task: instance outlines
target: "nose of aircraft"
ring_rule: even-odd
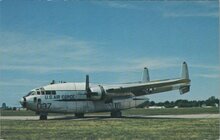
[[[24,96],[22,99],[21,97],[20,103],[22,106],[22,107],[26,108],[26,98]]]

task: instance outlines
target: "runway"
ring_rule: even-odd
[[[76,118],[73,114],[73,116],[68,115],[56,116],[48,116],[48,120],[90,120],[103,119],[110,120],[127,119],[131,118],[129,119],[194,119],[211,118],[220,118],[220,114],[192,114],[188,115],[129,115],[123,116],[120,118],[112,118],[108,115],[85,115],[85,117],[83,118]],[[0,119],[3,120],[39,120],[39,116],[1,116]]]

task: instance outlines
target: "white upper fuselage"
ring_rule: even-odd
[[[24,97],[27,102],[26,107],[31,110],[38,112],[47,112],[68,113],[76,113],[95,112],[110,111],[120,109],[125,109],[134,107],[138,105],[139,105],[147,100],[147,98],[139,98],[138,100],[130,93],[126,94],[129,96],[121,96],[121,98],[118,96],[113,99],[109,100],[95,100],[88,98],[85,88],[85,83],[60,83],[58,84],[53,84],[45,86],[35,89],[31,90],[28,95]],[[96,84],[90,84],[91,87],[96,86],[98,85]],[[113,85],[109,87],[114,87]]]

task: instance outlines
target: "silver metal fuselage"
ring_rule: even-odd
[[[138,96],[140,97],[134,97],[132,93],[127,93],[127,96],[117,96],[108,101],[109,100],[97,100],[89,99],[86,94],[85,87],[85,83],[61,83],[59,84],[48,85],[37,89],[33,89],[30,95],[26,96],[25,95],[26,104],[26,108],[36,112],[57,113],[78,113],[101,112],[110,112],[116,110],[120,110],[132,108],[137,106],[149,100],[145,97]],[[94,86],[96,84],[90,84]],[[23,97],[21,102],[23,102]],[[108,95],[107,93],[106,96]]]

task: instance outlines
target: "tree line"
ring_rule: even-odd
[[[179,99],[181,100],[171,101],[159,102],[157,103],[153,101],[149,101],[145,102],[145,105],[144,103],[143,107],[152,106],[163,106],[167,108],[172,108],[177,106],[178,107],[195,107],[210,106],[214,106],[218,105],[219,107],[219,99],[213,96],[212,96],[206,100],[197,100],[199,101],[195,100],[191,101],[185,100]]]

